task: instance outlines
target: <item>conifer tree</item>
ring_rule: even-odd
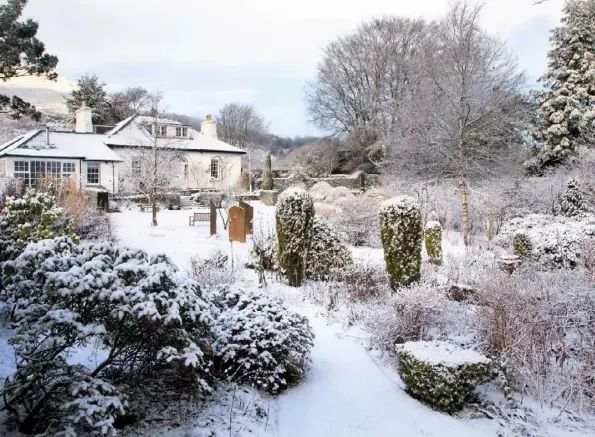
[[[262,184],[261,189],[266,190],[271,190],[274,188],[274,184],[272,172],[271,157],[270,152],[267,152],[265,160],[265,166],[263,174],[263,180]]]
[[[536,93],[541,105],[538,111],[533,136],[537,145],[536,155],[525,163],[529,173],[540,174],[544,168],[563,163],[576,152],[581,143],[586,141],[593,132],[593,124],[595,117],[595,0],[566,0],[563,12],[562,25],[554,29],[550,38],[552,47],[548,55],[549,61],[547,71],[541,79],[547,89]]]
[[[24,0],[8,0],[7,4],[0,6],[0,81],[4,82],[15,77],[39,75],[44,75],[50,79],[54,79],[58,76],[54,71],[58,62],[58,57],[45,53],[45,45],[36,36],[38,29],[38,23],[30,19],[23,21],[18,21],[28,1]],[[16,96],[8,96],[0,93],[0,113],[7,114],[12,118],[18,119],[23,116],[30,116],[35,119],[39,119],[41,115],[35,107]]]
[[[107,93],[104,88],[106,84],[100,81],[96,75],[85,74],[78,79],[77,89],[73,90],[70,97],[66,98],[66,104],[70,113],[73,113],[81,107],[82,101],[93,110],[93,122],[97,124],[107,124],[112,122],[110,114],[110,105]]]
[[[564,191],[561,196],[560,201],[556,208],[556,213],[568,217],[578,217],[589,211],[588,206],[583,194],[580,190],[575,179],[570,179],[567,183]]]

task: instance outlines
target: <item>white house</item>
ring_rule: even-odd
[[[156,146],[179,151],[177,155],[182,157],[171,182],[171,186],[184,190],[221,189],[239,184],[241,174],[241,158],[246,152],[217,139],[216,124],[210,116],[201,124],[201,133],[176,121],[143,116],[132,116],[104,133],[97,133],[106,127],[93,126],[91,109],[83,105],[76,113],[76,127],[74,132],[57,132],[46,129],[35,130],[12,140],[0,146],[0,177],[22,177],[33,187],[37,179],[46,174],[55,174],[77,178],[83,188],[104,190],[114,193],[134,190],[127,177],[139,163],[134,162],[135,152]]]

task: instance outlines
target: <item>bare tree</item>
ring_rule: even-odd
[[[140,129],[143,137],[138,139],[136,144],[121,153],[125,156],[123,168],[124,172],[123,176],[128,184],[128,189],[143,195],[152,208],[152,226],[158,226],[157,215],[158,202],[169,192],[173,189],[178,188],[179,175],[184,174],[185,157],[183,151],[178,146],[180,139],[167,138],[161,134],[163,128],[172,123],[163,117],[163,112],[158,109],[161,99],[161,93],[150,94],[151,116],[139,117],[137,122],[141,124]]]
[[[111,93],[109,97],[111,102],[110,109],[112,121],[117,122],[121,121],[133,115],[137,115],[148,109],[151,99],[150,93],[145,88],[139,87],[129,87],[122,91]]]
[[[424,42],[419,72],[424,81],[422,86],[418,87],[408,108],[411,117],[404,123],[407,128],[407,134],[403,136],[403,128],[391,134],[392,163],[401,170],[407,169],[425,176],[432,175],[441,178],[451,178],[457,181],[462,207],[462,230],[464,243],[469,244],[469,207],[468,194],[470,177],[485,177],[520,167],[519,163],[514,160],[518,153],[518,125],[528,108],[520,93],[524,80],[524,75],[518,72],[516,61],[508,52],[503,42],[486,34],[479,26],[481,6],[471,6],[465,2],[458,2],[452,6],[446,17],[433,26],[432,36]]]
[[[309,176],[316,177],[322,177],[329,176],[338,163],[338,152],[341,144],[338,140],[330,138],[324,138],[303,146],[297,151],[293,165],[301,172]]]
[[[265,142],[268,128],[263,116],[257,113],[251,105],[237,103],[235,102],[226,104],[220,109],[217,121],[217,131],[219,139],[233,146],[239,147],[243,149],[250,149]]]
[[[422,43],[427,36],[427,26],[424,21],[392,17],[385,17],[364,23],[352,34],[339,38],[324,49],[324,57],[318,66],[317,80],[310,84],[307,93],[307,104],[315,125],[336,135],[351,137],[348,143],[365,151],[389,130],[395,130],[401,123],[402,112],[416,86],[417,77],[413,69]]]

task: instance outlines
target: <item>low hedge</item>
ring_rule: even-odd
[[[420,341],[404,343],[397,351],[398,371],[400,376],[406,385],[408,393],[426,403],[434,409],[452,414],[462,409],[466,401],[478,385],[489,380],[491,372],[491,361],[484,356],[474,351],[463,349],[453,343],[440,341],[427,342]]]

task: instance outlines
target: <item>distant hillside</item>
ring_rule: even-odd
[[[64,100],[69,93],[76,88],[76,83],[62,77],[58,77],[57,81],[51,81],[43,77],[31,76],[25,77],[14,78],[6,82],[0,82],[0,93],[5,94],[10,96],[15,95],[28,102],[36,106],[36,109],[47,115],[62,116],[69,115]]]

